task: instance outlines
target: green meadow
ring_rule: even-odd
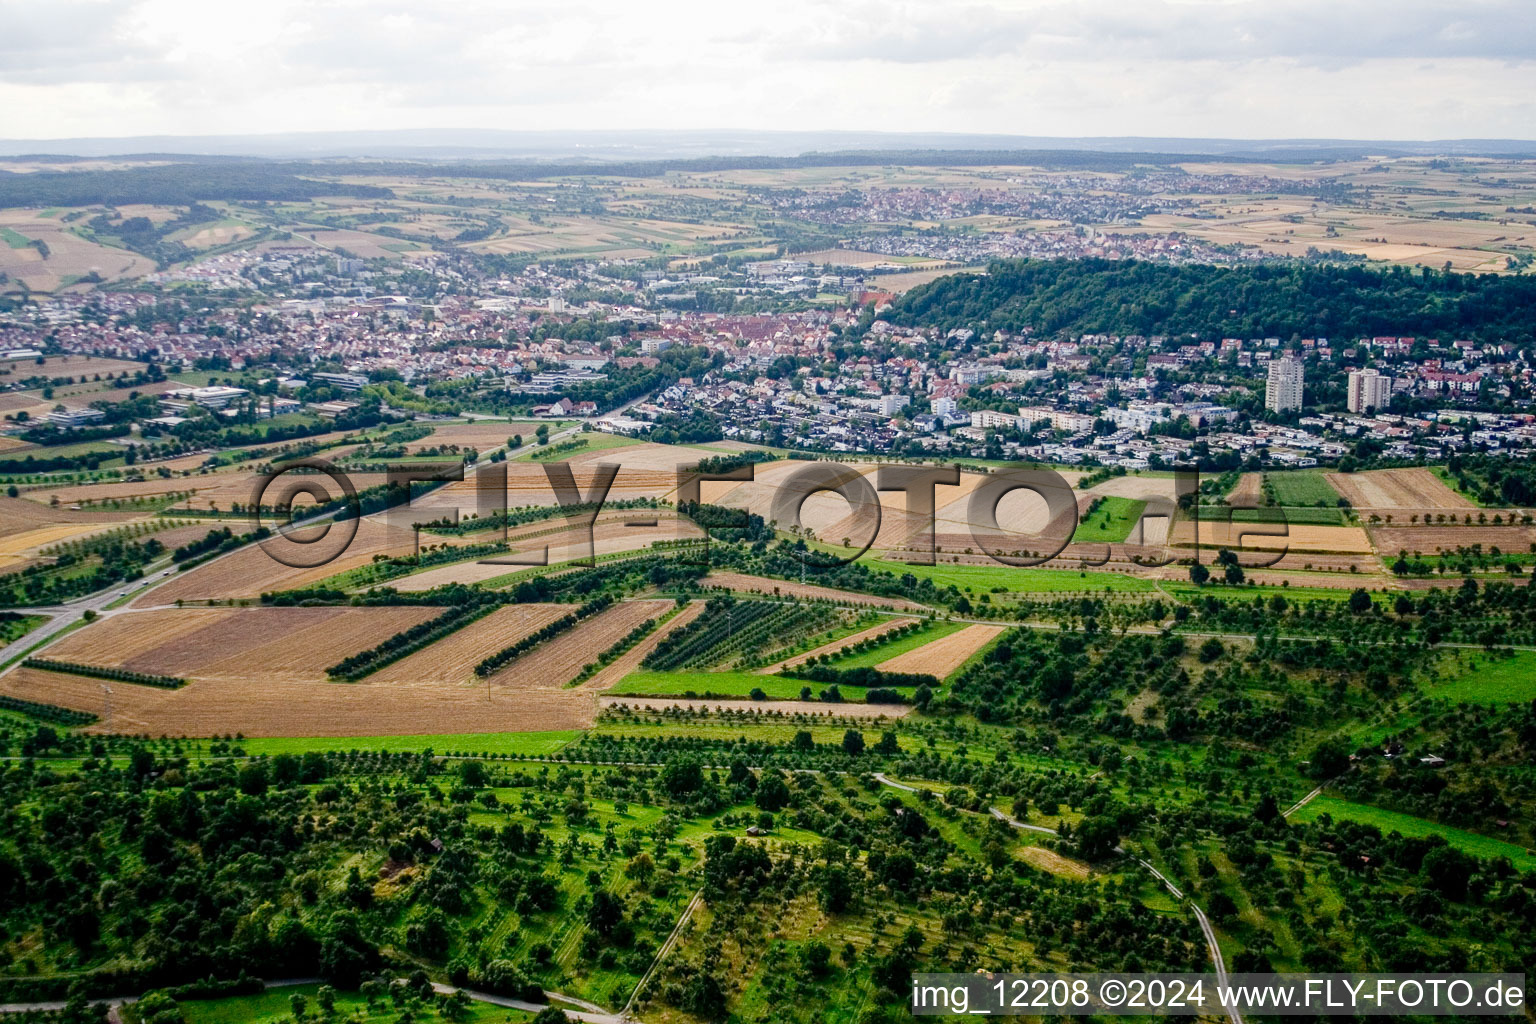
[[[1508,842],[1449,826],[1439,824],[1414,816],[1329,796],[1321,795],[1295,813],[1290,820],[1310,823],[1325,813],[1335,818],[1373,825],[1386,835],[1394,831],[1411,838],[1435,835],[1443,837],[1449,845],[1480,858],[1508,857],[1520,870],[1536,870],[1536,855]]]
[[[544,756],[555,752],[582,734],[574,729],[535,732],[435,734],[359,737],[293,737],[253,738],[241,740],[239,745],[250,755],[273,755],[286,753],[367,751],[406,752],[430,749],[438,753],[453,751],[521,756]]]

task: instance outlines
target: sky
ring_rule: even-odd
[[[535,130],[696,129],[940,131],[1033,135],[1379,139],[1536,138],[1536,0],[1013,0],[979,3],[968,0],[646,0],[490,3],[479,0],[0,0],[0,138],[36,139],[160,134],[211,135],[406,128]]]

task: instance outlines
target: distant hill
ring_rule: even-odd
[[[569,162],[603,162],[724,156],[794,156],[812,152],[860,150],[1074,150],[1087,152],[1152,153],[1279,157],[1291,154],[1468,155],[1536,154],[1536,141],[1491,139],[1426,140],[1238,139],[1139,137],[1048,137],[969,133],[694,131],[517,131],[421,129],[417,130],[320,132],[247,135],[0,140],[0,157],[40,154],[98,157],[145,153],[260,157],[282,159],[366,158],[447,160],[514,159]]]
[[[1399,335],[1513,342],[1528,350],[1536,345],[1536,278],[1441,273],[1396,267],[1383,270],[1349,267],[1268,264],[1238,268],[1099,260],[1011,260],[992,263],[985,274],[955,274],[912,289],[882,316],[897,325],[1018,331],[1028,327],[1045,336],[1093,333],[1157,335],[1197,335],[1200,339],[1317,336],[1348,342],[1362,336]]]

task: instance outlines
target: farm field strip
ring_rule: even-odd
[[[840,670],[854,668],[875,667],[881,662],[889,660],[966,628],[965,623],[942,620],[930,620],[917,632],[888,640],[871,649],[838,659],[830,663],[830,667]]]
[[[1326,473],[1326,481],[1357,509],[1401,510],[1462,510],[1477,509],[1477,505],[1445,484],[1431,468],[1372,470],[1355,473]]]
[[[1007,626],[975,624],[879,663],[874,667],[885,672],[920,673],[931,674],[942,681],[961,666],[973,655],[1006,631]]]
[[[715,712],[737,710],[772,712],[786,716],[805,715],[836,718],[891,719],[904,717],[912,711],[911,705],[852,703],[825,703],[816,701],[786,700],[763,702],[741,699],[625,696],[611,691],[599,697],[601,707],[623,706],[660,712],[675,708]]]
[[[795,597],[807,599],[821,599],[856,604],[886,606],[908,611],[930,611],[926,607],[911,601],[788,581],[729,572],[712,572],[702,581],[705,586],[713,586],[740,593],[754,593],[772,597]]]
[[[973,565],[942,563],[935,565],[912,565],[894,560],[871,558],[860,561],[870,568],[888,572],[898,576],[910,574],[920,579],[930,579],[938,587],[954,586],[963,591],[984,592],[997,588],[1020,593],[1078,592],[1083,591],[1152,591],[1155,585],[1143,576],[1091,570],[1048,569],[1010,566],[1001,564]]]
[[[661,643],[663,639],[677,629],[685,627],[703,613],[706,604],[701,601],[692,601],[686,607],[628,651],[596,673],[581,686],[586,690],[607,690],[630,673],[638,669],[643,659]]]
[[[473,681],[474,667],[483,660],[573,610],[576,606],[561,604],[507,605],[430,645],[370,675],[370,681],[382,684],[416,682],[463,683]]]
[[[813,649],[758,670],[762,674],[769,674],[800,665],[812,658],[836,653],[863,641],[881,637],[904,626],[920,620],[909,617],[898,617],[881,622],[860,631],[819,646]]]
[[[519,691],[560,688],[577,675],[583,667],[645,620],[663,614],[673,603],[666,600],[639,600],[619,603],[525,653],[491,676],[488,682],[490,686]],[[578,694],[581,688],[567,692]]]

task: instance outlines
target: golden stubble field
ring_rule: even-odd
[[[155,735],[348,736],[567,729],[590,726],[597,708],[594,691],[564,686],[587,661],[646,618],[658,616],[671,602],[652,601],[621,604],[541,647],[520,670],[515,664],[488,681],[472,677],[474,664],[569,609],[557,605],[511,606],[497,611],[460,632],[357,683],[332,683],[323,674],[327,666],[439,612],[437,608],[204,608],[121,613],[71,635],[47,651],[50,658],[189,677],[189,684],[175,691],[124,683],[111,684],[112,731]],[[106,697],[99,679],[19,667],[0,679],[0,693],[105,715]]]
[[[512,661],[489,679],[489,686],[505,686],[519,692],[560,689],[575,678],[585,665],[596,662],[598,656],[646,620],[659,617],[673,604],[666,600],[639,600],[619,603],[588,619]]]
[[[876,667],[881,671],[931,674],[942,680],[961,666],[972,656],[1005,631],[1005,626],[974,624],[880,663]]]
[[[1372,470],[1355,473],[1329,473],[1324,475],[1329,484],[1357,510],[1391,510],[1434,511],[1476,509],[1475,503],[1454,491],[1428,468]]]
[[[311,568],[291,567],[276,559],[260,544],[249,545],[180,574],[135,602],[135,607],[152,607],[181,601],[201,601],[256,598],[263,593],[300,588],[373,561],[376,556],[406,556],[415,550],[415,535],[410,529],[390,527],[376,518],[365,518],[357,522],[358,529],[351,542],[330,561]],[[335,550],[345,538],[346,524],[331,524],[328,538],[316,542],[316,549]],[[321,527],[302,530],[298,535],[306,537],[319,534]]]

